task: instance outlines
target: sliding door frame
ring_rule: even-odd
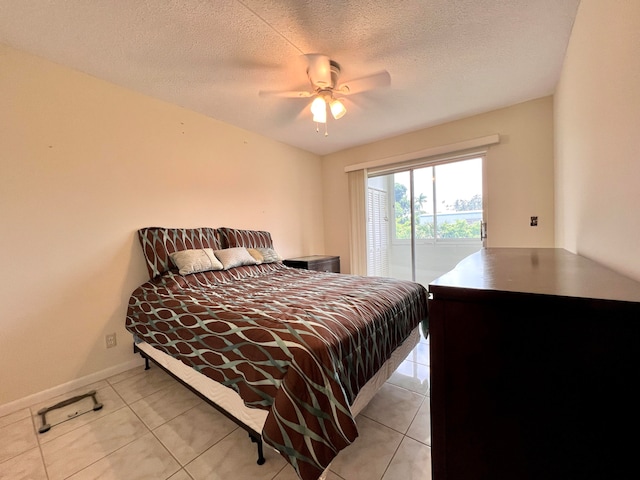
[[[414,172],[419,169],[433,167],[433,179],[431,183],[431,195],[434,200],[433,211],[434,232],[433,245],[439,244],[437,224],[438,220],[436,201],[436,187],[437,183],[435,167],[475,159],[481,159],[482,191],[482,214],[480,240],[481,247],[486,246],[486,158],[487,154],[486,150],[480,152],[476,151],[462,154],[441,156],[434,158],[422,158],[398,165],[380,167],[366,170],[366,179],[405,172],[409,172],[409,196],[410,206],[409,210],[410,222],[411,280],[416,282],[416,254],[417,250],[416,233],[416,213],[414,205],[415,195]],[[395,225],[390,236],[390,241],[395,238]],[[389,210],[389,217],[396,219]],[[368,245],[369,239],[364,242]]]

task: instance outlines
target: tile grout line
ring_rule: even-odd
[[[423,397],[421,403],[420,403],[407,428],[407,433],[410,428],[413,422],[416,418],[418,414],[420,409],[425,401],[430,397],[427,395],[421,394],[405,388],[401,386],[390,383],[388,384],[394,387],[401,388],[412,393]],[[404,437],[408,436],[406,432],[405,433],[401,432],[396,429],[366,415],[366,414],[362,412],[358,415],[361,415],[370,420],[380,425],[390,429],[397,433],[401,434]],[[408,437],[410,438],[430,447],[431,446],[424,443],[419,440],[413,439],[413,437]]]
[[[131,406],[122,396],[114,386],[127,379],[124,379],[119,382],[111,383],[108,378],[106,383],[109,383],[118,396],[122,399],[125,404],[144,426],[147,430],[170,456],[170,457],[174,459],[179,468],[167,477],[167,479],[184,469],[190,478],[192,476],[186,471],[181,463],[170,450],[155,433],[153,429],[151,429]],[[135,403],[144,399],[167,388],[168,387],[164,387],[131,403]],[[143,371],[129,378],[140,376],[146,373],[146,370]],[[166,421],[157,427],[164,425],[180,415]],[[197,406],[197,404],[184,412],[191,410]]]
[[[397,455],[400,448],[403,442],[407,435],[403,435],[403,437],[399,443],[384,470],[379,480],[382,480],[385,476],[395,457]]]
[[[218,441],[211,445],[202,452],[192,459],[186,464],[181,468],[184,469],[186,473],[188,473],[191,478],[193,478],[193,477],[189,472],[186,467],[195,461],[216,445],[218,444],[231,435],[237,430],[241,428],[242,427],[236,426],[235,428],[218,440]]]
[[[35,422],[33,413],[30,406],[28,408],[32,425],[32,430],[36,438],[37,447],[39,451],[42,464],[47,480],[51,479],[50,478],[46,463],[44,458],[44,454],[42,448],[42,444],[39,437],[38,428]]]
[[[280,474],[281,473],[286,469],[289,464],[288,463],[284,463],[286,464],[272,477],[271,476],[271,480],[275,480]]]
[[[179,469],[168,477],[169,478],[177,473],[181,470],[184,470],[189,476],[189,477],[193,478],[188,472],[185,467],[173,453],[169,448],[160,438],[156,435],[155,430],[165,425],[179,416],[196,408],[200,405],[200,402],[175,417],[159,425],[153,429],[151,429],[145,424],[151,434],[169,454],[176,462],[179,466]],[[187,465],[197,458],[196,457],[186,464]]]

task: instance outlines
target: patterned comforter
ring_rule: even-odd
[[[133,292],[128,307],[126,326],[135,336],[181,361],[207,376],[237,391],[247,406],[269,410],[262,434],[264,440],[275,448],[289,461],[303,480],[316,479],[336,455],[357,438],[357,428],[349,408],[360,389],[427,315],[427,296],[425,288],[415,283],[385,278],[354,276],[294,269],[278,263],[239,267],[224,271],[209,271],[183,276],[173,272],[167,272],[145,283]]]

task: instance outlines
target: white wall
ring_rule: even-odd
[[[3,268],[0,285],[0,405],[133,360],[131,337],[123,327],[129,295],[147,276],[135,230],[147,226],[195,227],[200,226],[266,229],[272,232],[276,249],[284,256],[324,253],[322,217],[321,161],[319,157],[174,106],[141,95],[4,46],[0,46],[0,264]],[[119,346],[106,350],[105,334],[116,332]]]
[[[349,242],[349,204],[347,175],[344,171],[345,166],[391,157],[500,133],[500,144],[491,146],[486,159],[486,220],[488,224],[488,247],[510,246],[517,247],[554,247],[553,116],[553,100],[549,96],[510,107],[376,142],[323,157],[323,179],[325,227],[325,244],[327,253],[341,256],[342,272],[348,272],[350,263]],[[539,227],[530,227],[530,216],[539,216]]]
[[[635,279],[640,280],[640,141],[640,0],[582,0],[578,12],[567,51],[560,82],[555,97],[556,153],[556,229],[557,245],[591,258]]]

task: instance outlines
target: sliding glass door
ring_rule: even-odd
[[[452,269],[461,259],[482,248],[481,227],[483,221],[482,156],[454,161],[443,161],[420,165],[389,173],[370,173],[368,180],[367,229],[368,274],[413,280],[426,285],[434,279]]]

